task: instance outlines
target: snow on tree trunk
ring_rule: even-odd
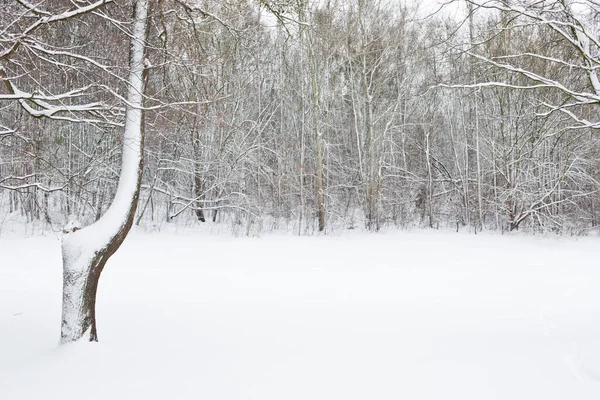
[[[128,81],[127,106],[123,144],[122,167],[116,195],[107,212],[96,222],[88,227],[65,235],[62,240],[63,272],[63,295],[61,337],[62,343],[78,340],[89,332],[91,341],[97,341],[97,335],[95,309],[97,288],[100,275],[107,261],[119,248],[131,228],[138,202],[143,162],[143,114],[142,110],[144,86],[144,67],[148,4],[147,0],[137,0],[135,4],[133,34],[131,39],[130,70]]]

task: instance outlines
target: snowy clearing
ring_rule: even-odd
[[[421,231],[417,232],[306,238],[272,236],[256,239],[194,234],[132,234],[109,262],[100,281],[98,297],[99,344],[83,342],[59,347],[62,277],[59,240],[52,237],[0,239],[0,399],[229,399],[283,400],[294,399],[487,399],[600,399],[600,239],[565,239],[491,235],[470,235]]]

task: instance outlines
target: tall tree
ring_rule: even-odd
[[[129,67],[125,122],[123,138],[122,166],[116,195],[109,209],[97,222],[83,229],[75,230],[63,237],[62,245],[63,263],[63,295],[61,337],[63,343],[77,340],[89,332],[90,341],[98,341],[96,318],[96,298],[99,278],[109,258],[118,250],[131,228],[137,207],[143,168],[143,146],[144,136],[143,103],[147,62],[145,56],[148,13],[148,0],[136,0],[134,6]]]

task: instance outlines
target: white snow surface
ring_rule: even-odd
[[[524,399],[600,399],[600,238],[566,239],[419,231],[409,233],[361,234],[321,237],[268,236],[261,238],[237,238],[199,233],[132,234],[108,263],[100,282],[98,302],[99,343],[80,342],[59,346],[62,278],[60,242],[52,237],[0,239],[0,399],[14,400],[61,399],[254,399],[258,400],[407,399]]]

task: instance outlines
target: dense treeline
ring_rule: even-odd
[[[593,77],[598,67],[598,4],[589,1],[589,9],[573,11],[566,1],[499,1],[485,11],[477,1],[467,2],[462,18],[449,19],[444,12],[425,18],[399,1],[365,0],[259,2],[255,0],[159,0],[151,4],[149,35],[144,179],[136,223],[145,224],[226,222],[241,232],[281,228],[304,234],[326,229],[418,225],[422,226],[504,230],[523,229],[583,234],[596,227],[598,215],[598,112],[600,85],[596,89]],[[59,229],[73,218],[86,224],[100,218],[113,197],[118,179],[127,67],[130,20],[124,0],[102,4],[95,12],[28,31],[31,16],[43,11],[27,1],[0,1],[0,76],[5,83],[0,89],[0,219],[13,212]],[[38,1],[44,10],[67,11],[73,3],[67,0]],[[551,12],[553,21],[543,19]]]

